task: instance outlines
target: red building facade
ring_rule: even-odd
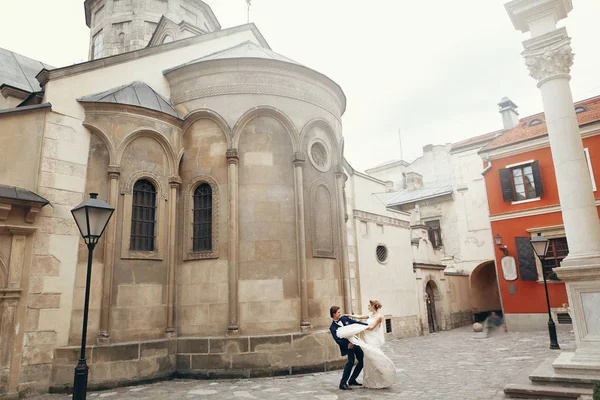
[[[498,136],[479,151],[485,166],[484,174],[493,236],[499,235],[502,239],[507,255],[499,247],[496,252],[496,268],[505,319],[509,329],[516,330],[543,329],[547,323],[547,307],[542,273],[548,277],[548,289],[553,316],[558,323],[570,323],[567,294],[565,288],[552,271],[568,253],[568,245],[563,223],[553,161],[543,113],[520,119],[514,127],[501,131]],[[600,175],[600,96],[575,104],[583,142],[597,205],[600,205],[600,183],[597,179]],[[546,260],[542,264],[536,257],[528,240],[540,233],[550,240],[550,246]]]

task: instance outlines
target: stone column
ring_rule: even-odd
[[[100,318],[100,328],[97,337],[97,345],[106,345],[110,344],[110,312],[112,300],[112,285],[114,264],[116,232],[118,209],[120,166],[116,165],[111,165],[108,169],[109,184],[108,197],[109,204],[115,209],[107,227],[104,237],[104,250],[103,259],[104,267],[103,272],[102,295]]]
[[[182,181],[179,176],[171,176],[169,180],[170,191],[169,196],[168,241],[168,266],[169,270],[168,281],[168,318],[166,332],[167,336],[172,337],[176,336],[176,331],[174,323],[174,319],[175,311],[174,307],[175,299],[175,281],[176,259],[176,252],[177,248],[176,243],[177,223],[177,199],[178,191]]]
[[[542,96],[551,150],[554,163],[563,219],[569,248],[569,255],[555,272],[565,282],[572,310],[577,349],[576,353],[562,353],[552,366],[560,372],[576,372],[600,376],[600,324],[597,310],[600,303],[600,226],[576,115],[569,83],[573,56],[568,35],[565,28],[556,28],[557,21],[566,17],[572,6],[571,0],[514,0],[505,5],[516,29],[531,33],[531,38],[523,42],[525,50],[523,54],[531,76],[537,80]]]
[[[296,211],[296,233],[297,255],[298,276],[301,304],[301,319],[300,328],[301,332],[310,332],[312,329],[308,315],[308,300],[307,277],[306,252],[305,210],[304,206],[303,177],[303,166],[307,157],[302,153],[296,152],[293,160],[294,170],[295,199]]]
[[[347,178],[341,166],[336,166],[336,170],[335,174],[336,180],[336,191],[338,203],[337,207],[338,213],[339,238],[341,259],[342,259],[342,275],[344,291],[344,312],[348,313],[352,313],[352,299],[350,281],[350,275],[347,238],[346,225],[346,206],[344,202],[344,189],[345,181]]]
[[[238,280],[239,250],[238,203],[238,173],[239,157],[237,149],[228,149],[226,153],[228,164],[228,203],[229,207],[228,226],[228,277],[229,299],[229,321],[227,334],[230,336],[235,336],[239,335],[238,307]]]

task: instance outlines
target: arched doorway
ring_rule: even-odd
[[[471,304],[476,321],[482,321],[491,311],[502,312],[502,308],[498,286],[496,270],[494,261],[490,260],[481,264],[475,268],[471,274],[470,280],[471,288]]]
[[[429,281],[426,286],[425,293],[425,297],[427,312],[427,318],[429,330],[430,334],[431,333],[439,331],[438,318],[438,313],[436,309],[436,297],[437,287],[433,281]]]

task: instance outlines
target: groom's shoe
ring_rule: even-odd
[[[339,385],[339,389],[344,390],[352,390],[352,388],[351,388],[347,385],[349,384],[343,383]]]
[[[348,384],[350,386],[362,386],[362,384],[357,382],[358,381],[353,380],[355,381],[349,381]]]

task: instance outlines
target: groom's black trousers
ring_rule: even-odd
[[[363,362],[364,354],[362,350],[359,346],[353,346],[353,348],[348,350],[348,361],[344,368],[342,379],[340,384],[346,384],[348,381],[351,382],[355,381],[358,376],[363,368]],[[351,377],[350,375],[355,362],[355,358],[358,362]]]

